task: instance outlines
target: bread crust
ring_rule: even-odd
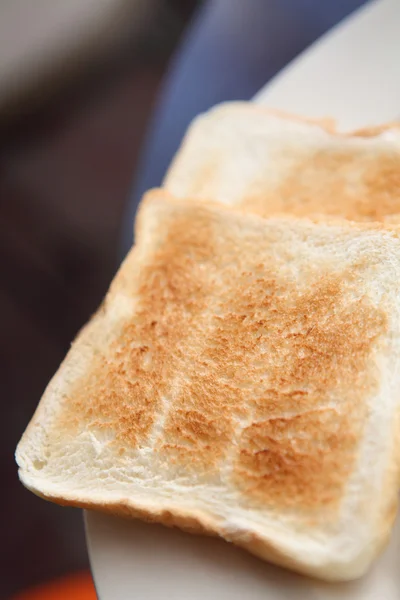
[[[174,505],[149,508],[135,504],[134,499],[122,499],[118,502],[109,501],[95,502],[65,494],[59,496],[51,493],[45,494],[39,489],[30,486],[22,475],[21,480],[27,488],[42,499],[53,502],[66,507],[72,507],[96,511],[126,519],[136,519],[152,524],[160,524],[167,527],[179,529],[190,534],[220,538],[242,549],[263,560],[288,569],[299,574],[332,582],[351,581],[360,577],[364,574],[375,556],[382,552],[388,543],[390,535],[397,514],[398,502],[395,503],[382,520],[380,533],[377,538],[375,546],[359,557],[358,561],[349,565],[332,562],[328,564],[314,565],[302,561],[281,549],[273,542],[251,531],[228,532],[210,515],[201,511],[185,511]]]

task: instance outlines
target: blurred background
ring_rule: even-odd
[[[81,512],[54,506],[33,496],[19,484],[13,453],[46,385],[66,353],[75,334],[95,310],[132,239],[132,221],[137,201],[145,189],[158,184],[192,116],[225,99],[248,99],[297,54],[338,21],[363,4],[362,0],[109,0],[1,0],[0,7],[0,328],[1,332],[0,507],[2,542],[0,549],[0,600],[8,600],[35,585],[89,568]],[[34,597],[46,600],[39,589]],[[64,597],[79,599],[73,592]],[[50,598],[62,598],[57,591]]]
[[[191,14],[200,2],[189,0],[102,1],[11,0],[0,3],[0,295],[1,359],[0,512],[2,539],[0,550],[0,600],[29,587],[88,566],[81,512],[51,505],[33,496],[19,484],[13,455],[15,447],[49,379],[58,366],[77,331],[97,307],[121,258],[121,225],[134,175],[140,147],[166,66]]]

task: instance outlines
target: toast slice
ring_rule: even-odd
[[[302,216],[325,214],[357,221],[398,222],[400,213],[400,128],[395,124],[345,135],[337,133],[330,122],[314,122],[272,111],[254,104],[241,102],[223,104],[196,119],[189,129],[165,179],[164,187],[177,197],[198,200],[216,200],[229,206],[264,216],[286,213]]]
[[[400,478],[400,369],[400,234],[379,224],[321,223],[291,217],[266,219],[225,209],[219,205],[174,200],[164,191],[152,191],[143,202],[137,222],[137,245],[128,255],[97,314],[81,332],[48,387],[16,451],[20,480],[34,493],[61,504],[83,507],[177,526],[187,531],[219,535],[263,558],[292,569],[328,580],[348,580],[362,575],[388,539],[395,516]]]

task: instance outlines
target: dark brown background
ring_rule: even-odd
[[[35,99],[35,104],[26,100],[0,116],[0,249],[1,396],[0,477],[2,488],[0,503],[2,542],[0,552],[0,600],[30,585],[88,566],[81,513],[48,504],[30,494],[19,484],[13,454],[16,445],[49,379],[62,359],[74,335],[97,306],[118,264],[121,227],[138,156],[161,81],[170,57],[197,1],[161,1],[139,43],[133,40],[102,65],[94,64],[53,93]]]

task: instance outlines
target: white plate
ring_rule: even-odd
[[[89,549],[97,590],[101,600],[286,600],[387,600],[400,600],[400,522],[398,522],[389,547],[368,575],[358,582],[329,585],[296,575],[268,564],[221,540],[190,535],[160,526],[107,517],[98,513],[88,513],[86,518]]]
[[[389,547],[368,576],[358,582],[342,585],[327,585],[309,580],[268,565],[222,541],[192,536],[158,526],[120,520],[93,513],[86,513],[88,547],[96,585],[101,600],[156,600],[163,598],[170,600],[287,600],[295,597],[300,600],[400,600],[400,523],[398,522]],[[298,59],[256,96],[257,102],[310,116],[335,116],[342,127],[361,127],[395,119],[400,112],[400,0],[380,0],[369,5],[326,36]]]
[[[267,106],[312,117],[335,117],[342,128],[357,128],[387,122],[400,116],[400,0],[380,0],[369,3],[365,8],[358,11],[322,38],[279,73],[277,77],[258,93],[255,100]]]

